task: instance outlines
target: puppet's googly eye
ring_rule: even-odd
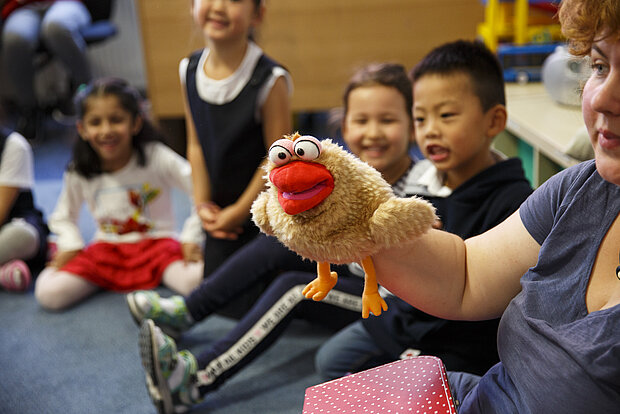
[[[319,157],[321,150],[321,144],[319,140],[314,137],[310,136],[302,136],[295,141],[294,152],[298,157],[304,160],[309,161],[313,160]]]
[[[280,166],[290,161],[292,155],[287,149],[279,145],[275,145],[270,148],[269,153],[269,160],[278,166]]]
[[[292,156],[293,146],[292,141],[287,139],[280,139],[273,143],[269,150],[268,156],[271,162],[273,162],[276,166],[280,166],[285,164],[289,162]]]

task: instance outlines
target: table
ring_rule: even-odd
[[[506,85],[506,94],[508,118],[506,129],[507,133],[500,138],[499,149],[511,155],[519,155],[524,161],[524,166],[535,188],[552,175],[562,169],[576,164],[580,161],[566,154],[566,152],[572,139],[584,125],[580,108],[558,104],[548,95],[542,83],[535,83],[521,84],[511,83]]]

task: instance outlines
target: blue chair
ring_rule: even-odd
[[[117,33],[117,28],[114,23],[110,20],[112,12],[113,4],[113,0],[82,0],[91,13],[92,20],[92,24],[82,29],[81,32],[87,44],[90,45],[102,42],[116,35]]]

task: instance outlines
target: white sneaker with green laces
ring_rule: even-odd
[[[184,298],[178,295],[167,298],[162,298],[156,291],[135,291],[126,295],[126,300],[131,314],[135,322],[140,326],[145,319],[150,319],[166,333],[174,338],[178,338],[180,334],[190,328],[194,322],[185,304]]]
[[[198,368],[196,359],[190,352],[185,350],[178,352],[174,340],[165,334],[156,326],[152,320],[148,319],[141,324],[139,340],[141,358],[146,375],[146,385],[151,399],[160,414],[166,414],[183,413],[202,400],[197,384],[196,372]]]

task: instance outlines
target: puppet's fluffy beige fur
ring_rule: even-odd
[[[324,165],[334,177],[334,190],[324,201],[314,208],[293,216],[284,212],[278,201],[277,188],[269,181],[265,191],[261,193],[252,205],[253,220],[264,233],[277,237],[283,244],[303,257],[317,261],[339,264],[357,262],[381,249],[397,244],[420,235],[428,230],[435,219],[434,209],[430,203],[418,198],[397,198],[393,193],[391,187],[377,171],[329,140],[322,140],[322,154],[314,161]],[[266,167],[267,174],[276,166],[270,161]]]

